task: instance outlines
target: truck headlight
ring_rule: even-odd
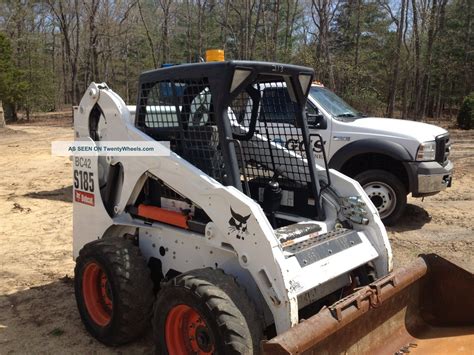
[[[419,147],[417,152],[416,159],[418,161],[431,161],[435,160],[436,154],[436,142],[434,141],[429,141],[427,142],[421,143]]]

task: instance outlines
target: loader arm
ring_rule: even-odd
[[[288,297],[285,290],[290,289],[290,280],[288,270],[283,271],[280,266],[285,264],[282,250],[266,217],[259,205],[249,197],[232,187],[224,187],[179,156],[170,150],[169,156],[151,157],[110,157],[110,165],[122,164],[124,171],[124,178],[119,201],[114,211],[114,218],[105,217],[103,205],[98,205],[96,209],[108,223],[97,223],[97,227],[85,234],[90,236],[103,235],[118,220],[120,215],[125,213],[126,206],[132,203],[131,199],[141,187],[139,183],[142,176],[148,173],[166,182],[171,188],[194,201],[206,201],[206,204],[199,203],[214,223],[207,228],[206,234],[211,242],[217,246],[226,243],[232,246],[238,256],[241,266],[251,273],[275,319],[279,333],[298,323],[298,311],[296,295]],[[93,95],[85,95],[80,105],[81,111],[76,117],[79,137],[89,137],[89,116],[93,108],[98,104],[107,119],[107,132],[103,139],[110,141],[155,141],[129,123],[129,112],[124,101],[104,84],[99,85],[92,83],[88,90]],[[250,215],[247,225],[252,234],[262,237],[255,240],[250,238],[236,243],[234,238],[228,238],[227,232],[229,217],[221,212],[229,210],[229,205],[241,215]],[[88,213],[82,222],[81,213],[76,214],[75,223],[79,224],[92,217]],[[81,245],[87,241],[81,240]],[[293,315],[290,319],[287,314]]]

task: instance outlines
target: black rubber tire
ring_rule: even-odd
[[[407,191],[404,185],[398,177],[391,173],[384,170],[374,169],[365,171],[355,176],[354,179],[358,181],[362,187],[372,182],[380,182],[384,183],[388,185],[393,189],[396,201],[394,210],[387,216],[381,219],[384,224],[389,226],[395,224],[402,215],[405,209],[407,202]]]
[[[180,275],[163,284],[155,302],[153,324],[156,353],[174,355],[169,353],[166,345],[165,326],[167,315],[174,306],[184,304],[189,306],[198,311],[205,321],[214,340],[214,354],[260,354],[260,343],[263,338],[263,324],[253,304],[249,299],[244,289],[238,285],[234,277],[226,274],[220,269],[205,268],[191,271]]]
[[[74,283],[76,300],[81,318],[88,332],[102,343],[113,346],[127,343],[139,337],[150,326],[150,322],[154,298],[152,281],[150,276],[150,272],[138,247],[129,240],[113,237],[90,242],[82,248],[76,261]],[[86,308],[83,293],[83,273],[86,266],[92,262],[99,264],[109,280],[111,296],[113,301],[111,319],[107,326],[101,326],[92,320]]]

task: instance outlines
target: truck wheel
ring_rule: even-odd
[[[354,177],[361,185],[377,209],[381,218],[383,223],[387,225],[393,225],[402,215],[407,202],[407,192],[405,187],[401,181],[394,175],[387,171],[374,169],[366,171]]]
[[[259,346],[263,336],[263,327],[255,308],[249,299],[244,289],[240,288],[232,276],[226,274],[221,270],[207,268],[195,270],[182,274],[163,284],[155,303],[153,323],[156,350],[156,354],[256,354],[260,353]]]
[[[90,334],[106,345],[120,345],[131,341],[140,336],[149,325],[154,297],[153,292],[153,286],[149,271],[139,249],[131,241],[114,237],[90,242],[82,248],[76,261],[75,274],[75,296],[81,318],[86,328]]]

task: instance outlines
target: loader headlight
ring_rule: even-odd
[[[430,161],[435,160],[436,152],[436,142],[434,141],[429,141],[427,142],[421,143],[419,147],[417,152],[416,159],[418,161]]]

